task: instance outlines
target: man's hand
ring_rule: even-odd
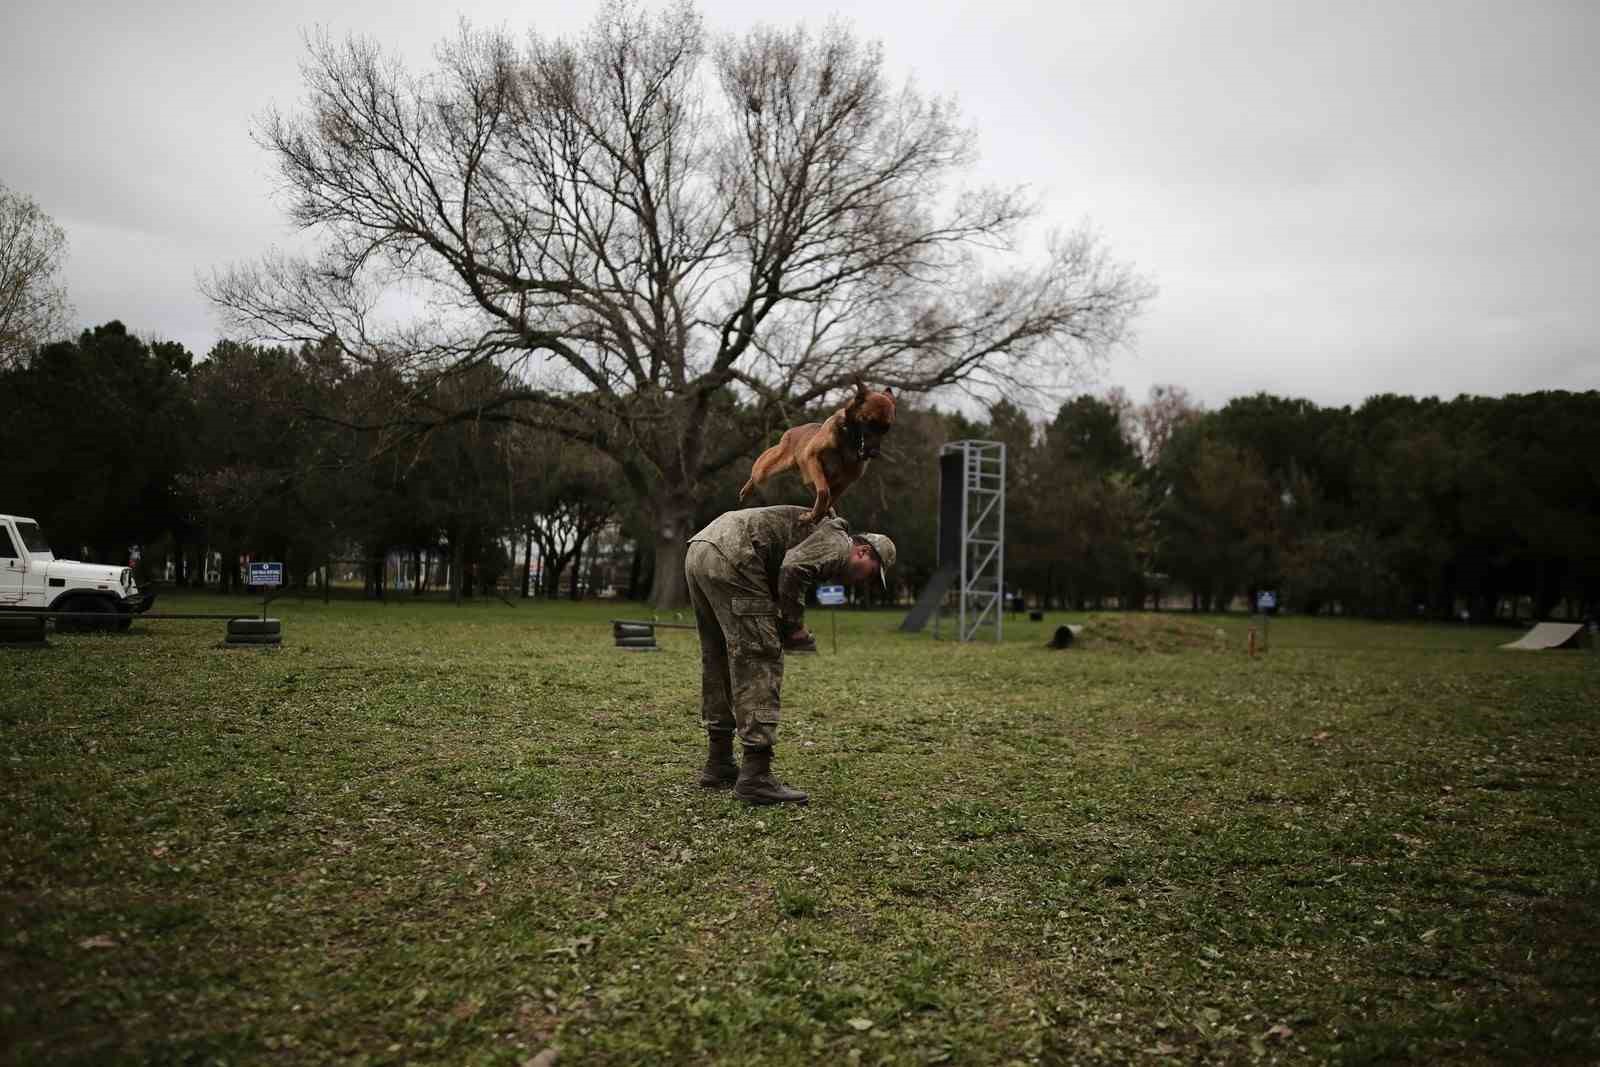
[[[816,640],[804,626],[791,632],[782,645],[786,651],[794,651],[813,652],[817,651]]]
[[[803,624],[780,619],[779,627],[782,646],[786,651],[816,651],[816,641]]]

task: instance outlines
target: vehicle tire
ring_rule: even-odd
[[[106,619],[75,618],[57,619],[57,632],[74,633],[107,632],[115,625],[114,615],[116,610],[113,604],[104,598],[93,596],[77,596],[71,598],[58,610],[105,615]]]
[[[227,631],[230,636],[252,634],[281,634],[281,621],[276,618],[241,617],[228,620]]]

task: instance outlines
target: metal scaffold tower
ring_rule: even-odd
[[[1001,641],[1004,609],[1005,445],[999,442],[968,440],[947,443],[941,450],[941,464],[959,465],[960,476],[958,601],[958,641],[971,641],[991,618],[996,642]],[[941,523],[954,517],[957,509],[952,505],[941,508]]]

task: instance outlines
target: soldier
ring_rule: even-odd
[[[806,803],[807,793],[787,787],[772,776],[771,764],[778,723],[784,647],[803,647],[812,641],[802,625],[806,589],[820,581],[839,579],[860,582],[877,575],[887,589],[885,571],[897,554],[892,540],[880,534],[851,535],[845,521],[832,515],[813,525],[807,507],[772,506],[727,512],[689,539],[685,572],[699,632],[702,662],[702,718],[708,734],[708,759],[698,782],[709,789],[732,785],[735,796],[752,804]],[[743,764],[734,761],[733,739],[736,732],[743,746]]]

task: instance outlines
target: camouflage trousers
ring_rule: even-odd
[[[688,546],[685,573],[699,633],[702,665],[702,720],[711,734],[736,733],[744,745],[771,746],[776,742],[784,661],[779,637],[777,610],[770,591],[729,562],[714,545],[704,542],[693,542]]]

